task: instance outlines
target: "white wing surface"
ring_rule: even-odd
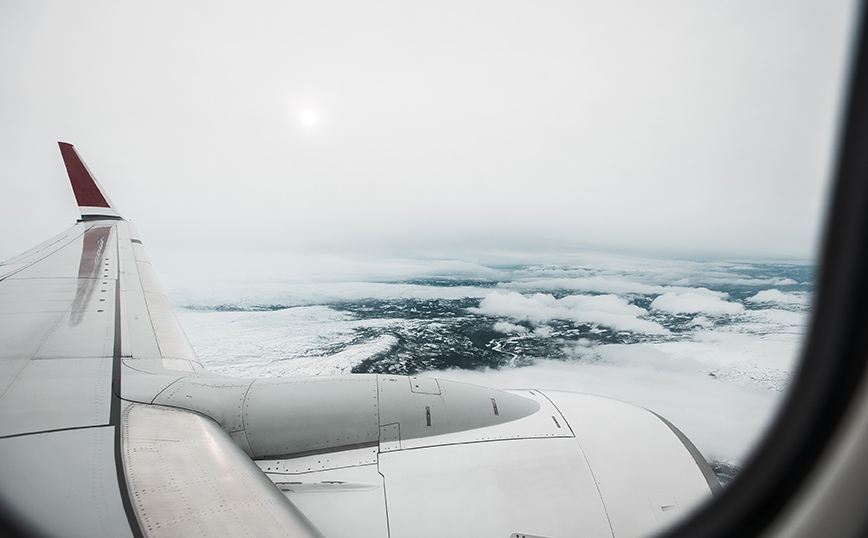
[[[155,277],[133,226],[121,218],[69,144],[60,144],[83,218],[64,233],[0,265],[0,493],[7,509],[40,535],[96,537],[100,536],[203,535],[239,526],[255,534],[317,536],[306,521],[223,432],[210,421],[194,413],[138,406],[134,409],[119,397],[127,377],[121,371],[137,369],[168,373],[155,379],[175,379],[200,367]],[[152,516],[140,509],[139,498],[160,497],[154,508],[162,516],[159,527],[151,525]],[[157,455],[163,467],[154,465],[147,455]],[[190,449],[198,466],[196,473],[190,465]],[[142,485],[143,474],[152,480]]]
[[[66,232],[0,265],[0,498],[7,512],[27,528],[45,536],[212,536],[217,535],[363,537],[486,536],[498,537],[646,536],[710,497],[717,483],[698,451],[673,426],[646,410],[594,396],[533,390],[507,392],[429,378],[374,375],[270,379],[231,379],[204,371],[162,292],[135,228],[121,215],[70,144],[59,144],[83,218]]]

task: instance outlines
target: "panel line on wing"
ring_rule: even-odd
[[[378,460],[377,467],[377,472],[380,476],[382,481],[382,490],[384,507],[385,517],[385,521],[387,533],[387,537],[391,537],[391,526],[389,514],[389,507],[387,490],[388,486],[386,478],[382,471],[381,471],[379,462]]]
[[[112,382],[109,389],[112,390],[110,412],[110,423],[116,426],[120,426],[121,367],[121,319],[120,286],[119,279],[115,279],[115,306],[114,337],[112,363]],[[120,439],[119,434],[116,438]]]
[[[43,335],[33,353],[25,360],[21,360],[19,367],[14,376],[9,376],[12,378],[8,383],[8,384],[0,393],[0,402],[5,398],[7,393],[15,387],[20,377],[28,365],[33,359],[33,357],[51,336],[60,322],[64,317],[64,315],[60,315],[47,331]]]
[[[30,431],[21,433],[4,435],[0,435],[0,440],[13,438],[24,437],[31,435],[47,434],[52,433],[99,428],[111,427],[111,424],[105,423],[107,424],[98,424],[82,426],[71,427]]]
[[[253,458],[254,461],[267,460],[288,460],[321,455],[375,447],[379,447],[379,441],[371,441],[324,448],[297,452],[286,454],[271,455]],[[177,407],[180,410],[185,408]]]
[[[610,514],[601,490],[599,482],[595,476],[594,471],[578,437],[569,422],[563,415],[551,399],[543,391],[536,391],[547,400],[561,416],[564,422],[570,431],[588,470],[593,480],[593,483],[599,496],[601,504],[613,537],[615,533]]]
[[[250,443],[250,439],[247,433],[247,425],[245,419],[245,413],[242,413],[241,418],[241,424],[242,428],[240,434],[243,434],[245,444],[250,450],[246,451],[249,453],[252,453],[252,451]],[[247,405],[248,397],[253,386],[257,382],[254,379],[248,386],[245,392],[242,402],[242,409],[245,409]]]
[[[40,245],[29,251],[9,259],[0,264],[0,268],[5,265],[11,265],[17,263],[16,260],[25,259],[29,256],[35,256],[45,250],[48,250],[43,255],[29,262],[25,262],[22,266],[12,270],[7,274],[0,275],[0,282],[1,282],[22,271],[43,260],[71,243],[86,232],[89,226],[84,226],[78,234],[70,234],[69,232],[76,229],[76,225],[42,245]],[[55,248],[50,248],[56,245],[59,245]]]
[[[406,446],[402,445],[400,449],[394,450],[382,451],[380,452],[400,452],[416,451],[442,447],[455,446],[463,446],[487,443],[493,443],[508,442],[520,440],[548,439],[552,438],[569,439],[575,437],[568,435],[557,436],[541,435],[532,435],[519,435],[486,439],[480,438],[474,438],[466,441],[440,442],[417,446]]]
[[[115,280],[115,307],[114,340],[112,362],[112,382],[109,387],[111,391],[110,422],[114,428],[114,459],[119,490],[123,507],[132,532],[135,538],[144,538],[144,534],[134,508],[124,466],[123,439],[121,424],[121,412],[122,352],[122,318],[120,288],[120,258],[119,235],[116,228],[115,254],[118,261],[118,274]]]

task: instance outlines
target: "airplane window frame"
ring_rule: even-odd
[[[809,331],[802,349],[798,372],[775,419],[742,472],[715,499],[662,537],[671,538],[740,536],[750,537],[763,535],[786,514],[784,510],[796,501],[798,492],[808,487],[812,471],[817,471],[824,458],[831,458],[836,434],[841,436],[842,424],[848,411],[854,411],[859,388],[866,385],[865,372],[868,361],[868,315],[868,146],[868,11],[863,1],[858,7],[851,43],[849,78],[840,121],[833,185],[830,194]],[[863,536],[868,527],[863,513],[859,519],[848,522],[850,536]]]

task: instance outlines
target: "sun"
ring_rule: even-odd
[[[299,116],[299,120],[302,126],[306,128],[313,128],[318,124],[319,120],[319,115],[315,109],[307,108],[300,111]]]

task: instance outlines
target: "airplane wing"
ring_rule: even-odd
[[[355,375],[309,378],[239,379],[210,374],[201,366],[159,285],[134,225],[124,219],[70,144],[59,143],[82,218],[67,231],[0,265],[0,500],[8,514],[24,528],[44,536],[210,536],[221,534],[342,537],[493,536],[504,537],[645,536],[710,498],[719,485],[701,455],[675,427],[645,409],[590,395],[533,390],[503,391],[422,377]]]

